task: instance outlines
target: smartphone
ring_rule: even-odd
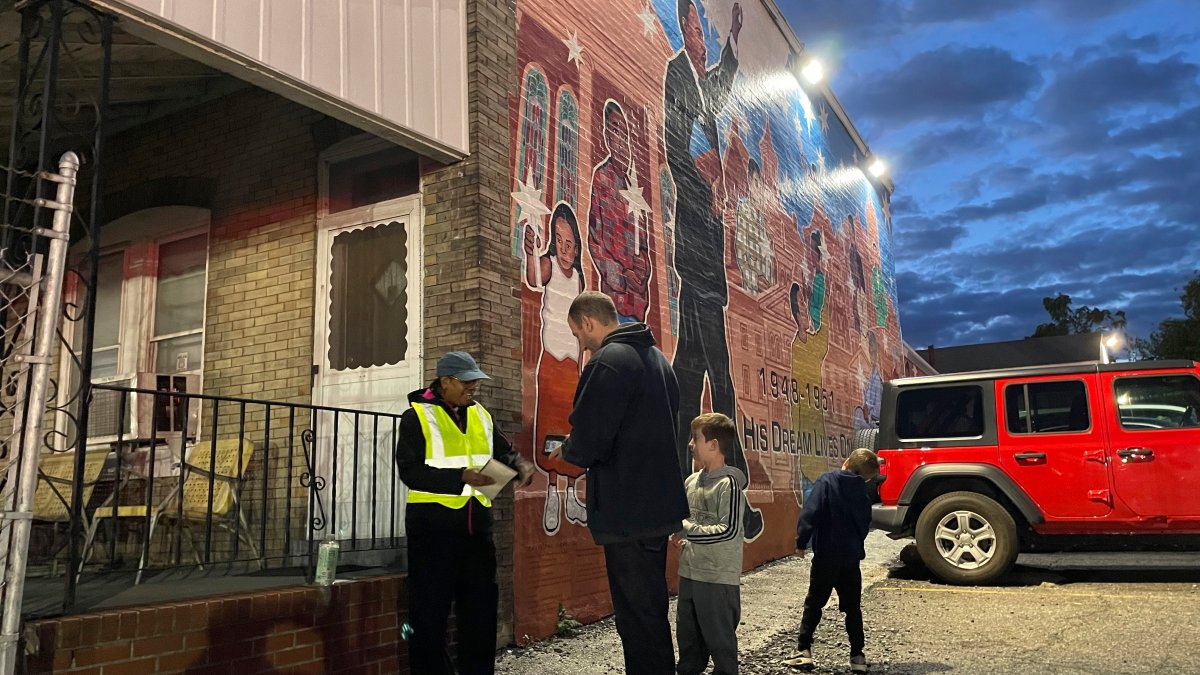
[[[543,448],[543,452],[545,455],[549,455],[562,446],[566,439],[566,436],[558,435],[548,435],[545,439]]]

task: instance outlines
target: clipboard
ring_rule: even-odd
[[[487,486],[471,487],[474,491],[479,493],[491,500],[495,500],[500,491],[517,475],[517,471],[498,461],[494,458],[490,458],[487,463],[477,469],[482,475],[491,477],[495,482]]]

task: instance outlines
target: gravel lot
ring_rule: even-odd
[[[915,674],[948,673],[1094,674],[1123,673],[1200,673],[1200,649],[1194,648],[1196,628],[1200,628],[1200,554],[1078,554],[1070,556],[1025,556],[1003,585],[986,588],[957,588],[932,581],[923,566],[902,566],[896,559],[903,544],[873,532],[868,540],[868,560],[863,563],[867,653],[875,673]],[[795,673],[778,662],[793,650],[801,605],[807,586],[808,562],[789,557],[748,574],[743,581],[743,621],[739,630],[742,674],[755,675]],[[623,672],[619,641],[611,619],[581,629],[576,636],[503,651],[496,672],[506,675],[603,674]],[[813,645],[819,673],[848,673],[847,644],[833,598]]]
[[[770,665],[782,658],[775,653],[790,652],[794,647],[796,630],[808,581],[808,561],[792,557],[768,564],[746,575],[742,587],[742,621],[738,633],[743,673],[788,673],[791,669]],[[557,638],[522,649],[514,648],[503,650],[497,664],[497,673],[505,675],[548,675],[552,674],[597,675],[624,672],[619,640],[612,618],[585,627],[570,638]],[[864,588],[887,577],[889,563],[894,560],[903,544],[889,539],[881,533],[872,531],[867,540],[868,559],[863,562]],[[823,622],[818,638],[841,635],[841,642],[846,643],[839,619],[837,624]],[[675,602],[672,598],[670,616],[674,627]],[[826,612],[826,617],[841,617],[836,611]],[[838,631],[825,629],[837,625]],[[836,608],[836,598],[830,601]]]

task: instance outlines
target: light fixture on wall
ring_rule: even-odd
[[[819,84],[825,78],[825,72],[824,67],[821,61],[815,57],[809,59],[802,68],[801,73],[806,81],[813,85]]]
[[[880,159],[876,157],[872,157],[868,166],[869,173],[876,178],[882,178],[887,173],[888,169],[887,165]]]

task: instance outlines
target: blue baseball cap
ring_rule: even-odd
[[[436,377],[443,377],[448,376],[467,382],[484,379],[492,379],[481,370],[475,360],[469,353],[462,351],[454,351],[447,353],[439,359],[436,371]]]

